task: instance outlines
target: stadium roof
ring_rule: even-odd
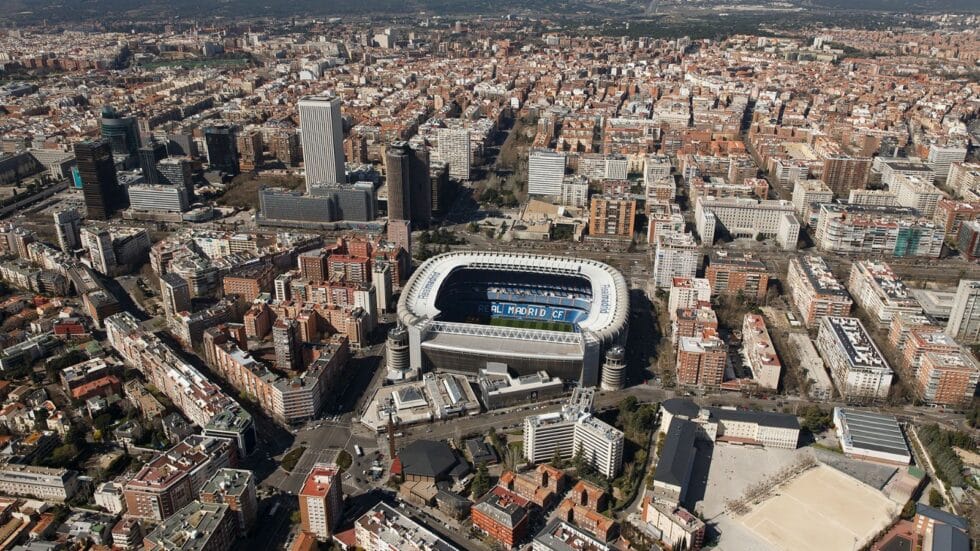
[[[628,288],[622,274],[606,264],[592,260],[524,253],[506,253],[487,251],[459,251],[439,255],[428,260],[412,275],[401,295],[398,306],[400,321],[407,326],[416,326],[428,320],[435,320],[441,311],[436,307],[436,300],[443,285],[451,273],[458,269],[466,267],[538,273],[544,276],[551,274],[583,277],[591,283],[593,304],[586,318],[577,324],[582,332],[591,332],[604,341],[618,334],[626,324],[629,304]]]

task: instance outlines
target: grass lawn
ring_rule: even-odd
[[[291,450],[284,455],[280,465],[285,471],[290,472],[294,469],[300,458],[307,448],[301,446]]]
[[[491,318],[490,323],[491,326],[518,328],[522,328],[538,330],[569,332],[573,331],[573,326],[567,323],[546,321],[544,320],[524,320],[509,318]]]

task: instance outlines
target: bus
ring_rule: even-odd
[[[361,447],[360,446],[355,444],[354,447],[355,452],[358,457],[363,456],[363,451]]]

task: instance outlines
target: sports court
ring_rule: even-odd
[[[740,523],[776,549],[791,549],[795,551],[814,551],[859,549],[890,522],[899,511],[899,506],[887,498],[880,492],[826,465],[820,465],[803,473],[789,482],[774,489],[768,498],[740,519]]]

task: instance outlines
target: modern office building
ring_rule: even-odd
[[[167,148],[165,143],[157,141],[151,138],[145,145],[139,148],[139,164],[146,183],[153,185],[160,183],[159,175],[155,167],[159,161],[167,157]]]
[[[115,166],[109,141],[103,139],[96,141],[83,141],[75,144],[74,149],[79,173],[82,183],[82,191],[86,207],[86,218],[106,221],[114,212],[127,206],[126,195],[118,182]]]
[[[793,203],[783,200],[759,200],[751,198],[721,198],[700,196],[695,201],[695,219],[697,230],[703,244],[710,245],[722,231],[734,237],[774,237],[783,249],[792,250],[796,249],[800,225],[795,213]]]
[[[307,189],[308,193],[316,185],[346,183],[343,144],[343,123],[341,113],[341,100],[337,97],[321,95],[302,97],[297,104],[300,121],[301,137]]]
[[[581,449],[582,456],[593,468],[610,478],[614,478],[621,466],[624,437],[623,433],[594,417],[592,406],[595,390],[577,387],[572,395],[559,412],[528,416],[524,422],[524,456],[530,463],[539,463],[551,461],[556,454],[566,459],[573,457]]]
[[[562,186],[565,176],[567,158],[564,153],[547,150],[535,149],[530,152],[528,158],[528,191],[529,195],[557,196],[562,193]]]
[[[343,492],[341,476],[342,472],[336,465],[316,464],[308,474],[298,495],[299,501],[302,530],[315,534],[318,540],[325,541],[332,537],[343,518]]]
[[[821,318],[816,345],[831,374],[840,396],[846,401],[875,401],[887,398],[893,378],[893,371],[859,320],[855,318],[825,316]]]
[[[239,156],[237,148],[236,134],[237,130],[234,126],[227,124],[218,124],[204,128],[204,137],[208,162],[212,170],[216,170],[224,173],[234,175],[239,173]]]
[[[81,236],[80,232],[81,228],[81,215],[76,208],[70,207],[57,210],[53,213],[53,217],[59,246],[63,252],[69,253],[82,247]]]
[[[769,270],[765,263],[749,254],[723,251],[717,251],[709,254],[709,262],[705,269],[705,278],[710,282],[712,295],[731,295],[742,296],[747,299],[764,300],[768,290]]]
[[[191,159],[186,157],[169,157],[159,161],[156,165],[156,169],[159,179],[159,183],[173,186],[184,189],[188,201],[193,200],[194,194],[194,189],[192,165]]]
[[[449,167],[449,177],[463,181],[469,180],[470,176],[472,157],[469,132],[466,128],[458,129],[447,129],[439,129],[437,135],[438,139],[437,152],[440,161],[447,163]]]
[[[185,188],[171,185],[145,184],[134,184],[126,187],[130,207],[133,211],[148,212],[158,212],[181,213],[187,211],[190,205]]]
[[[972,344],[980,342],[980,281],[974,280],[961,280],[958,285],[951,314],[945,330],[946,333],[964,344]]]
[[[409,163],[409,180],[411,192],[410,212],[413,225],[416,229],[424,229],[430,226],[434,208],[433,182],[431,172],[430,153],[427,147],[423,145],[410,148]],[[440,193],[440,190],[436,190],[436,194]]]
[[[409,145],[404,142],[393,142],[385,151],[385,166],[387,186],[387,210],[389,220],[404,220],[411,221],[412,214],[411,157]]]
[[[549,462],[557,454],[564,458],[572,458],[574,451],[574,437],[575,425],[580,418],[591,414],[594,390],[581,390],[577,388],[568,402],[558,412],[529,416],[524,419],[523,442],[523,454],[529,463],[540,463]]]
[[[848,316],[853,302],[845,288],[833,274],[823,259],[816,256],[802,256],[790,260],[787,278],[787,284],[791,300],[796,307],[807,327],[812,327],[822,316]]]
[[[190,311],[192,303],[189,286],[186,280],[175,273],[167,272],[160,277],[161,291],[161,299],[166,317],[169,320],[173,318],[176,313],[181,312]]]
[[[109,142],[112,156],[126,169],[135,168],[140,144],[138,124],[136,118],[132,116],[123,116],[114,107],[107,106],[102,109],[100,122],[101,138]]]
[[[922,312],[921,305],[899,277],[894,273],[889,265],[883,262],[865,260],[853,262],[847,286],[856,304],[867,312],[870,318],[882,327],[888,326],[895,315],[902,313],[916,314]]]
[[[595,417],[589,416],[581,419],[577,422],[573,434],[573,457],[581,448],[584,460],[600,474],[610,479],[614,478],[618,475],[622,464],[624,441],[624,433]]]

